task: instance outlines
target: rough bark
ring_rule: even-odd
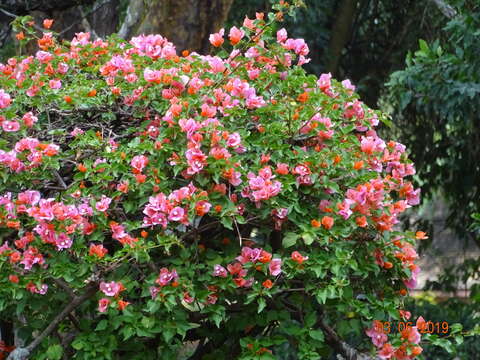
[[[44,12],[49,12],[55,10],[64,10],[72,7],[78,5],[82,4],[84,5],[91,4],[96,0],[0,0],[0,6],[6,10],[19,15],[25,15],[32,11],[36,10],[40,10]]]
[[[159,0],[153,1],[146,6],[143,0],[132,0],[129,5],[126,18],[119,32],[120,37],[128,38],[134,35],[156,33],[163,35],[175,44],[178,50],[188,49],[192,51],[207,52],[210,46],[208,39],[209,34],[218,31],[222,26],[226,19],[233,0]]]
[[[357,2],[356,0],[342,0],[338,8],[338,15],[332,30],[332,34],[329,45],[329,60],[327,66],[327,71],[336,74],[341,57],[342,51],[349,40],[350,35],[350,29],[354,21]]]

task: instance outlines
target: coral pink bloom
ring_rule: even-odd
[[[36,55],[36,59],[43,63],[47,63],[53,59],[53,55],[51,53],[43,51],[37,51]]]
[[[137,171],[141,173],[146,165],[148,165],[149,161],[147,157],[143,155],[138,155],[140,156],[135,156],[131,161],[131,166]]]
[[[217,263],[214,267],[213,276],[218,277],[227,277],[227,270],[222,266],[218,264]]]
[[[62,234],[59,234],[55,241],[57,248],[57,250],[67,249],[71,247],[73,243],[72,239],[65,234],[64,233],[60,233]]]
[[[92,256],[96,255],[97,256],[100,258],[103,258],[108,252],[109,251],[100,244],[100,245],[91,244],[89,250],[89,255]]]
[[[384,344],[382,348],[377,354],[381,359],[391,359],[394,354],[395,350],[391,344],[387,343],[385,344]]]
[[[270,273],[272,276],[276,276],[280,274],[282,272],[281,268],[282,260],[277,258],[273,259],[272,259],[269,265],[269,269]]]
[[[162,72],[158,70],[152,70],[148,68],[147,67],[144,71],[144,77],[147,82],[153,82],[160,83],[161,81],[162,76]]]
[[[287,32],[283,27],[282,29],[278,30],[276,34],[277,40],[280,43],[284,43],[287,38],[288,37]]]
[[[308,260],[308,257],[305,257],[301,255],[298,251],[293,251],[291,255],[292,260],[298,263],[298,264],[302,264],[304,261]]]
[[[209,39],[210,43],[215,47],[219,47],[223,44],[224,40],[223,37],[225,32],[223,28],[217,33],[211,34],[210,33]]]
[[[11,103],[11,98],[9,94],[7,93],[2,89],[0,89],[0,109],[8,107]]]
[[[328,74],[321,74],[318,81],[317,82],[317,86],[323,91],[330,89],[331,85],[331,73],[326,73]]]
[[[14,121],[6,121],[2,122],[2,127],[5,132],[15,132],[19,130],[20,129],[20,125],[18,122]]]
[[[377,347],[382,347],[385,342],[387,342],[388,338],[384,331],[383,330],[383,324],[379,321],[374,319],[372,328],[366,330],[366,335],[370,337],[371,339],[373,344]]]
[[[181,221],[183,218],[185,214],[185,212],[183,208],[179,207],[176,207],[172,209],[169,214],[168,219],[172,221]]]
[[[421,336],[419,332],[418,331],[416,326],[411,327],[407,326],[401,333],[402,338],[407,339],[410,343],[417,344],[420,342]]]
[[[108,307],[108,306],[111,302],[110,300],[106,298],[103,298],[99,300],[98,305],[98,311],[102,313],[106,312]]]
[[[60,89],[62,86],[62,84],[60,80],[56,79],[53,79],[49,81],[49,87],[52,89]]]
[[[229,135],[227,139],[227,146],[234,148],[235,147],[239,146],[241,142],[241,138],[239,134],[237,133],[233,133]]]
[[[104,195],[102,195],[102,197],[100,201],[96,203],[95,208],[96,206],[97,211],[104,212],[107,210],[112,200],[112,199]]]
[[[208,202],[204,200],[200,200],[195,206],[196,214],[199,216],[203,216],[210,211],[212,205]]]
[[[38,120],[39,119],[35,116],[34,116],[32,112],[27,112],[27,113],[23,115],[22,119],[27,127],[32,127]]]
[[[230,42],[233,44],[231,45],[235,45],[244,37],[245,33],[243,30],[241,30],[234,26],[230,29],[229,36]]]
[[[30,205],[33,206],[37,204],[40,201],[41,195],[38,191],[33,190],[29,190],[18,194],[18,201],[24,204]]]
[[[175,269],[170,272],[167,268],[162,268],[160,271],[159,275],[155,282],[159,285],[161,286],[165,286],[169,284],[171,280],[178,279],[178,275]]]
[[[114,281],[110,282],[101,282],[99,287],[102,292],[106,295],[112,297],[117,295],[121,292],[122,288],[121,283],[118,283]]]

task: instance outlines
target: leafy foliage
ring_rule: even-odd
[[[389,100],[394,104],[396,123],[403,140],[409,143],[412,155],[424,180],[422,188],[426,193],[431,194],[440,189],[451,205],[452,212],[448,224],[454,226],[459,235],[467,236],[471,213],[478,211],[480,204],[480,168],[477,161],[480,151],[478,138],[480,101],[478,96],[480,89],[480,62],[478,56],[480,49],[479,33],[480,15],[480,8],[476,2],[456,1],[457,15],[449,21],[444,30],[447,41],[436,41],[430,44],[420,39],[419,50],[407,56],[406,69],[392,74],[389,84],[390,92]]]

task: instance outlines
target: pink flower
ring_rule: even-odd
[[[241,138],[239,134],[237,133],[233,133],[229,135],[227,139],[227,146],[234,148],[240,145],[241,141]]]
[[[258,248],[253,249],[249,247],[243,247],[242,246],[241,255],[236,258],[241,264],[246,264],[244,263],[250,262],[254,263],[260,258],[262,250]]]
[[[75,137],[83,134],[85,132],[79,128],[75,127],[73,131],[70,134],[70,135]]]
[[[53,79],[49,81],[49,87],[52,89],[60,89],[62,86],[62,84],[60,80],[56,79]]]
[[[20,129],[20,125],[18,122],[14,121],[6,121],[2,122],[2,127],[5,132],[15,132],[19,130]]]
[[[421,270],[419,266],[415,265],[412,265],[413,269],[411,271],[411,278],[407,280],[404,281],[405,286],[411,289],[414,289],[417,285],[417,277]]]
[[[323,91],[330,89],[331,85],[331,73],[326,73],[328,74],[321,74],[318,81],[317,82],[317,86]]]
[[[147,67],[144,71],[144,77],[147,82],[153,82],[160,83],[162,78],[162,72],[158,70],[152,70],[148,68]]]
[[[106,298],[103,298],[99,300],[98,305],[98,311],[102,313],[106,312],[109,304],[111,303],[111,300],[110,300]]]
[[[244,31],[234,26],[234,27],[231,28],[229,34],[229,38],[233,46],[234,45],[235,45],[244,37],[245,33]]]
[[[355,91],[355,86],[351,83],[352,82],[348,79],[342,81],[342,84],[344,88],[351,91],[351,92]]]
[[[391,359],[394,354],[395,350],[391,344],[387,343],[385,344],[384,344],[382,348],[377,354],[381,359]]]
[[[183,208],[179,207],[174,207],[169,213],[168,219],[172,221],[181,221],[183,218],[185,214],[185,212]]]
[[[282,29],[278,30],[276,34],[277,40],[280,43],[284,43],[287,38],[288,37],[287,32],[283,27]]]
[[[27,113],[23,115],[22,119],[27,127],[32,127],[38,120],[39,119],[35,116],[34,116],[32,112],[27,112]]]
[[[138,155],[140,156],[135,156],[131,161],[131,165],[137,172],[141,173],[146,165],[150,162],[149,161],[147,157],[143,155]]]
[[[272,259],[269,265],[269,269],[270,273],[272,276],[276,276],[280,274],[282,272],[281,268],[282,260],[277,258],[273,258],[275,259]]]
[[[217,263],[214,267],[213,276],[218,277],[227,277],[227,270],[222,266],[218,264]]]
[[[42,63],[47,63],[53,59],[53,55],[51,53],[44,51],[37,51],[36,55],[36,59],[40,61]]]
[[[55,241],[57,248],[57,250],[67,249],[71,247],[73,243],[72,239],[69,237],[64,233],[60,233],[56,239]]]
[[[33,190],[29,190],[18,194],[18,199],[21,203],[33,206],[37,204],[40,201],[41,195],[38,191]]]
[[[120,293],[121,289],[121,284],[114,281],[108,283],[102,281],[99,287],[102,292],[106,295],[111,297],[116,296]]]
[[[175,269],[170,272],[167,268],[162,268],[160,271],[159,276],[156,280],[155,282],[159,285],[161,286],[165,286],[169,284],[171,280],[178,279],[178,275]]]
[[[112,200],[112,199],[104,195],[102,195],[102,197],[100,201],[96,203],[95,207],[97,211],[104,212],[107,210]]]
[[[383,329],[383,324],[379,321],[374,319],[372,328],[366,330],[366,334],[371,338],[373,344],[377,347],[382,347],[385,342],[387,342],[388,338]]]
[[[222,28],[218,33],[210,34],[209,39],[210,43],[215,47],[219,47],[223,44],[224,40],[223,38],[224,34],[224,29]]]
[[[11,98],[9,94],[7,93],[2,89],[0,89],[0,109],[8,107],[11,103]]]

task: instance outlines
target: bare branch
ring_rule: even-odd
[[[431,0],[436,6],[443,15],[450,19],[457,15],[457,13],[455,9],[444,1],[442,0]]]
[[[325,323],[324,319],[320,319],[317,324],[323,331],[329,344],[339,353],[347,360],[381,360],[378,356],[372,356],[360,352],[351,346],[338,336],[335,332],[330,326]]]

